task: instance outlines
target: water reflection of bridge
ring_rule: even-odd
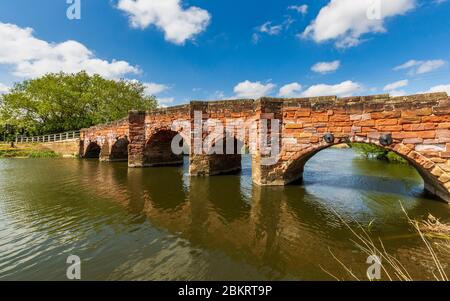
[[[188,177],[186,168],[170,168],[146,169],[127,169],[126,165],[96,165],[94,161],[83,165],[85,177],[82,184],[88,186],[92,194],[99,194],[122,205],[133,214],[142,214],[153,226],[185,239],[193,246],[213,252],[221,252],[236,261],[243,261],[255,267],[272,267],[272,270],[263,271],[273,278],[309,274],[318,276],[318,262],[330,269],[338,271],[340,265],[327,253],[330,246],[338,257],[347,262],[354,262],[357,258],[364,262],[364,255],[351,253],[355,250],[349,250],[346,241],[349,235],[337,218],[332,215],[327,207],[309,200],[316,198],[300,187],[294,190],[284,187],[262,187],[245,182],[245,177],[235,176],[192,178]],[[415,212],[423,212],[422,202],[414,202],[408,210],[413,217]]]

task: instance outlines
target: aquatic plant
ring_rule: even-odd
[[[369,256],[378,256],[383,263],[380,267],[386,276],[390,281],[413,281],[413,278],[403,264],[394,256],[388,252],[384,246],[383,241],[379,238],[374,241],[371,236],[369,230],[364,228],[359,222],[353,221],[356,225],[355,229],[336,212],[332,209],[333,212],[352,234],[355,239],[350,239],[358,249]],[[450,229],[450,225],[445,225],[441,223],[426,221],[419,222],[410,218],[400,202],[401,208],[406,217],[408,222],[413,228],[420,238],[427,250],[433,265],[432,278],[438,281],[449,281],[448,277],[440,260],[429,238],[424,234],[423,229],[427,231],[433,230],[432,232],[442,234],[442,229],[446,232]],[[331,255],[353,280],[359,281],[363,279],[357,275],[329,249]],[[444,252],[450,252],[450,244],[448,240],[445,244],[441,242],[437,244]],[[320,267],[323,271],[338,281],[344,280],[331,273],[321,266]]]

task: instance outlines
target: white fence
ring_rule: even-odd
[[[69,140],[76,139],[80,138],[80,131],[73,131],[71,132],[67,132],[63,133],[46,135],[40,136],[31,137],[21,136],[16,136],[16,138],[15,142],[18,143],[26,143],[53,142]]]

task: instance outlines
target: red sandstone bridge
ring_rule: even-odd
[[[258,124],[253,130],[259,135],[265,130],[268,134],[268,141],[273,141],[271,147],[279,147],[275,164],[263,164],[266,155],[258,145],[253,143],[248,137],[238,135],[238,127],[223,130],[223,135],[215,136],[213,144],[230,136],[234,138],[237,146],[239,142],[255,149],[252,153],[252,176],[254,183],[261,185],[285,185],[300,179],[306,161],[319,151],[330,146],[345,142],[359,142],[379,145],[398,154],[410,162],[417,170],[424,180],[426,190],[441,199],[450,203],[450,97],[445,93],[434,93],[399,97],[392,97],[385,95],[340,98],[334,97],[323,97],[290,99],[268,98],[221,101],[193,101],[188,104],[144,112],[130,111],[128,118],[108,124],[95,126],[81,131],[80,146],[80,156],[86,158],[99,158],[103,161],[128,161],[129,167],[141,167],[178,164],[182,162],[182,154],[173,154],[171,146],[173,140],[179,133],[190,148],[189,172],[192,176],[205,175],[214,175],[240,169],[241,155],[235,152],[230,154],[204,153],[193,152],[199,141],[209,135],[209,126],[200,126],[201,133],[195,131],[196,116],[200,116],[201,123],[225,123],[233,120],[249,124]],[[266,129],[261,124],[261,120],[277,120],[281,123],[278,131],[270,126]],[[186,121],[175,127],[172,123],[182,120]],[[280,140],[270,140],[276,134],[280,135]]]

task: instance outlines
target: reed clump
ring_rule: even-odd
[[[435,247],[439,248],[441,252],[448,252],[450,255],[450,244],[449,235],[450,225],[445,224],[430,215],[427,220],[421,221],[414,220],[409,217],[404,207],[400,204],[402,210],[406,217],[408,222],[420,238],[426,248],[432,263],[430,267],[431,273],[431,278],[437,281],[448,281],[449,279],[443,266],[437,254]],[[382,262],[381,268],[388,281],[411,281],[415,280],[411,275],[403,264],[394,256],[388,252],[380,238],[374,240],[370,234],[371,233],[355,220],[356,228],[349,225],[337,212],[333,210],[335,214],[346,227],[352,233],[353,237],[351,240],[358,249],[368,256],[378,256]],[[329,252],[332,256],[350,277],[353,280],[370,280],[369,276],[362,277],[355,274],[350,267],[346,265],[343,261],[336,257],[330,248]],[[337,280],[344,280],[331,273],[322,267],[319,267],[326,273]],[[448,238],[432,244],[430,238]],[[424,271],[424,275],[429,271]]]

